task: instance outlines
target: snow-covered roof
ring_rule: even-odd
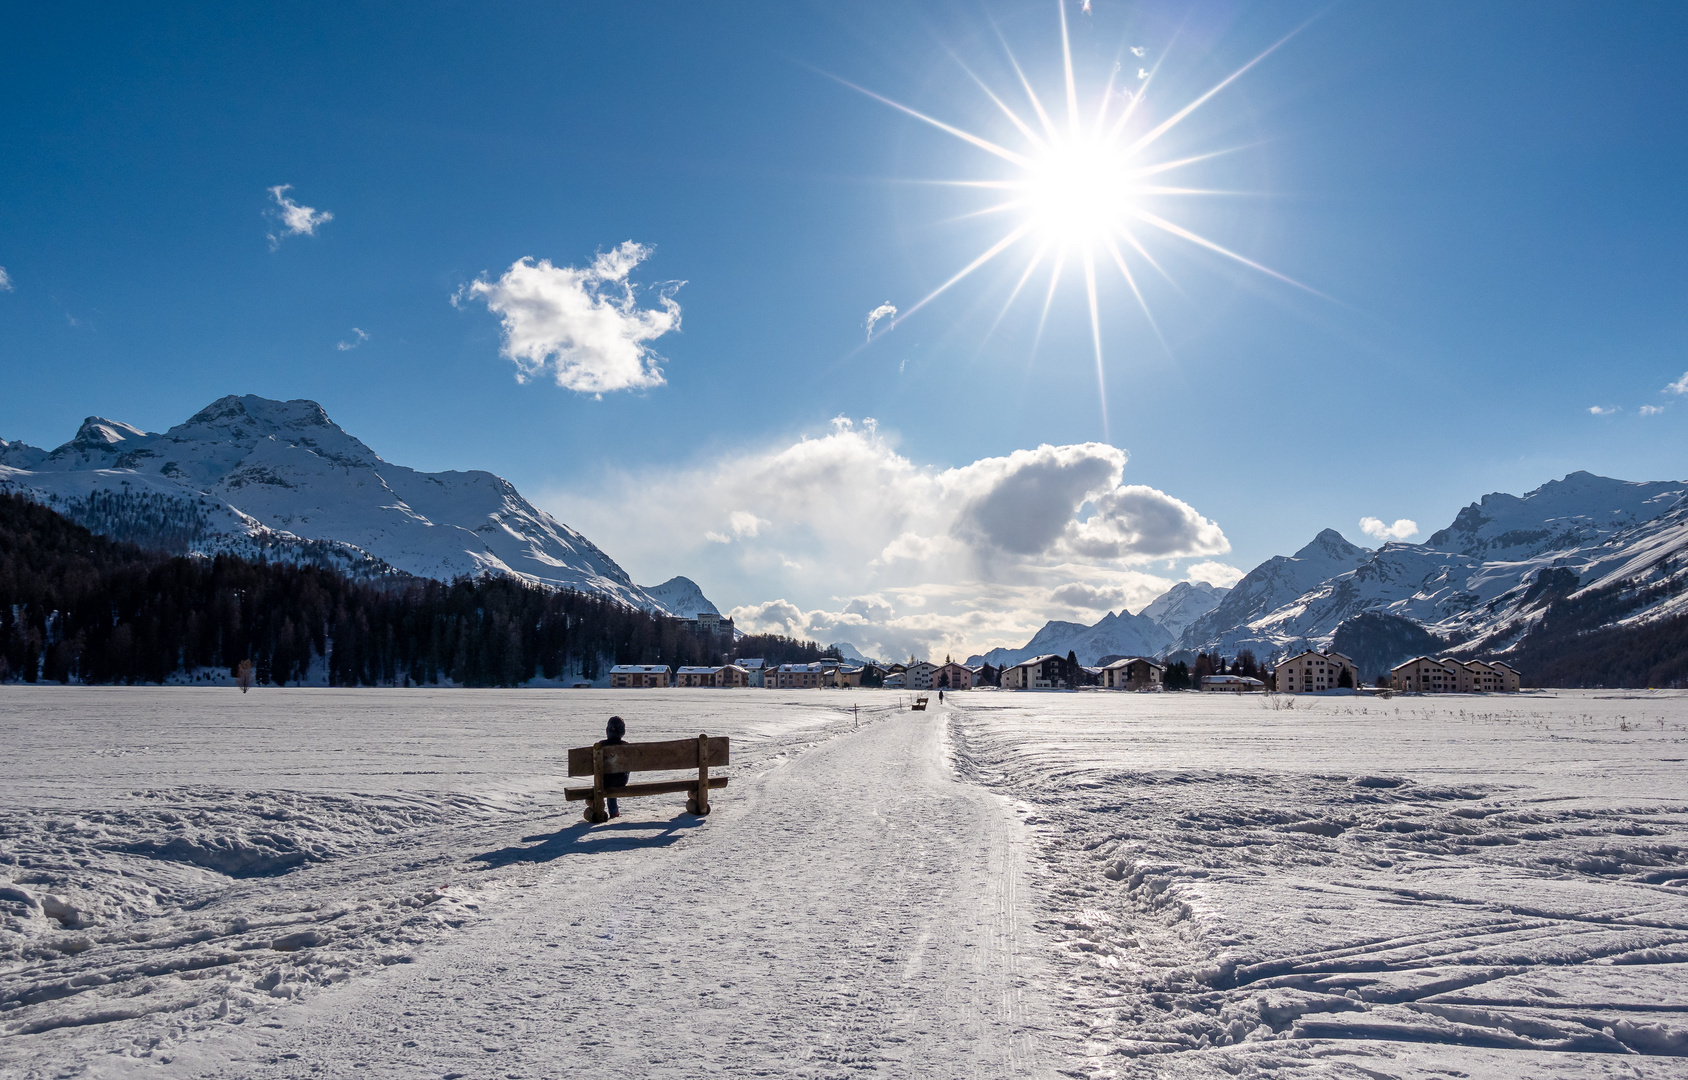
[[[1202,683],[1207,684],[1217,683],[1255,685],[1265,685],[1261,680],[1250,677],[1230,675],[1208,675],[1202,677]]]
[[[1317,650],[1303,650],[1303,651],[1281,661],[1276,666],[1281,666],[1290,663],[1303,657],[1311,656],[1323,659],[1327,658],[1326,654],[1318,652]]]
[[[765,660],[761,658],[749,659],[745,658],[741,658],[733,661],[733,664],[747,670],[759,670],[765,667]]]
[[[1157,669],[1164,670],[1164,665],[1144,657],[1125,657],[1105,665],[1101,670],[1106,670],[1125,667],[1137,663],[1145,663]]]
[[[665,665],[617,665],[610,668],[611,674],[660,673],[668,673],[670,669]]]
[[[1007,670],[1011,670],[1015,668],[1034,666],[1053,659],[1062,659],[1052,654],[1043,654],[1022,661],[1016,664],[1010,666]]]
[[[682,666],[676,669],[676,674],[713,674],[723,669],[713,666]]]
[[[1433,664],[1439,666],[1446,667],[1452,661],[1445,661],[1436,659],[1428,656],[1420,655],[1395,666],[1391,671],[1395,672],[1422,662]]]

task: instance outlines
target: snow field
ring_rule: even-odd
[[[601,737],[604,718],[619,710],[637,737],[682,736],[705,730],[734,737],[734,775],[767,767],[854,722],[832,697],[759,710],[734,707],[748,692],[718,694],[498,691],[383,691],[8,687],[0,689],[0,1073],[68,1055],[158,1053],[208,1027],[233,1024],[359,975],[414,961],[423,947],[485,919],[531,881],[499,854],[535,828],[549,830],[578,819],[579,805],[563,802],[563,751]]]
[[[1345,1077],[1688,1076],[1688,698],[1669,693],[1370,699],[968,692],[922,714],[894,711],[895,692],[331,690],[7,687],[0,690],[0,1076],[429,1076],[1272,1076]],[[588,829],[562,797],[562,751],[594,740],[611,711],[627,717],[634,740],[722,733],[734,738],[732,780],[703,824],[680,813],[683,795],[627,801],[617,822]]]
[[[1359,699],[1222,698],[1217,695],[958,694],[950,722],[959,773],[1010,795],[1037,838],[1042,929],[1058,954],[1056,991],[1085,1038],[1082,1072],[1095,1076],[1251,1075],[1283,1072],[1353,1076],[1583,1076],[1659,1054],[1644,1075],[1688,1075],[1688,772],[1688,700],[1675,694]]]

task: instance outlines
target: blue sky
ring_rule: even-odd
[[[1153,126],[1300,27],[1298,32],[1159,141],[1168,157],[1229,151],[1179,173],[1181,182],[1245,194],[1159,199],[1156,212],[1307,287],[1302,289],[1150,228],[1143,241],[1167,275],[1135,265],[1159,339],[1116,271],[1098,273],[1106,431],[1082,278],[1070,265],[1037,333],[1047,278],[1040,270],[1004,313],[1033,241],[1011,250],[868,344],[866,315],[886,301],[905,312],[1002,235],[1014,214],[959,219],[995,195],[918,181],[1003,176],[1001,160],[844,85],[842,79],[1008,146],[1016,134],[967,71],[1029,116],[1003,44],[1045,96],[1061,97],[1057,5],[1028,4],[176,5],[169,13],[52,4],[14,12],[0,47],[0,258],[10,289],[0,292],[0,436],[53,447],[91,413],[161,431],[225,392],[311,398],[388,459],[424,469],[492,469],[603,545],[642,581],[687,572],[726,607],[785,599],[798,611],[889,605],[908,617],[985,579],[1031,581],[999,637],[1048,617],[1101,614],[1035,598],[1092,576],[1131,608],[1197,563],[1248,568],[1332,525],[1359,542],[1362,517],[1419,522],[1421,540],[1484,491],[1523,491],[1577,468],[1638,480],[1681,476],[1688,397],[1664,391],[1688,370],[1687,71],[1679,56],[1688,17],[1678,5],[1113,3],[1068,4],[1075,82],[1089,108],[1113,67],[1155,69],[1140,117]],[[1229,551],[1202,540],[1173,559],[1038,550],[1030,578],[966,545],[972,479],[1017,452],[1106,441],[1126,452],[1106,481],[1163,493],[1223,531]],[[487,292],[523,257],[579,269],[628,240],[650,248],[630,273],[643,311],[670,285],[680,326],[646,342],[663,382],[595,395],[557,385],[550,367],[522,383]],[[852,493],[841,518],[732,487],[807,438],[839,453],[839,486],[906,483],[887,535],[956,540],[905,572],[832,534],[878,511]],[[333,218],[289,236],[270,190]],[[661,510],[628,507],[628,485],[667,484]]]

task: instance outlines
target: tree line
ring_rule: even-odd
[[[0,682],[161,683],[208,668],[236,673],[247,660],[255,682],[282,685],[312,679],[338,686],[460,685],[513,687],[534,679],[593,681],[615,663],[718,665],[738,655],[766,657],[770,663],[814,661],[824,654],[818,644],[777,635],[731,636],[698,634],[686,622],[593,594],[543,587],[506,577],[463,578],[447,583],[417,578],[382,581],[355,580],[327,567],[238,558],[179,556],[105,538],[21,496],[0,492]]]

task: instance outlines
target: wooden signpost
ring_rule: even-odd
[[[603,744],[568,750],[568,776],[593,776],[593,787],[564,789],[568,801],[590,800],[583,817],[592,823],[608,821],[606,800],[688,791],[687,812],[701,816],[710,813],[709,789],[727,787],[728,777],[711,777],[708,770],[729,765],[729,738],[699,734],[696,738],[650,743]],[[619,787],[607,787],[606,774],[688,770],[696,767],[696,779],[632,783]]]

